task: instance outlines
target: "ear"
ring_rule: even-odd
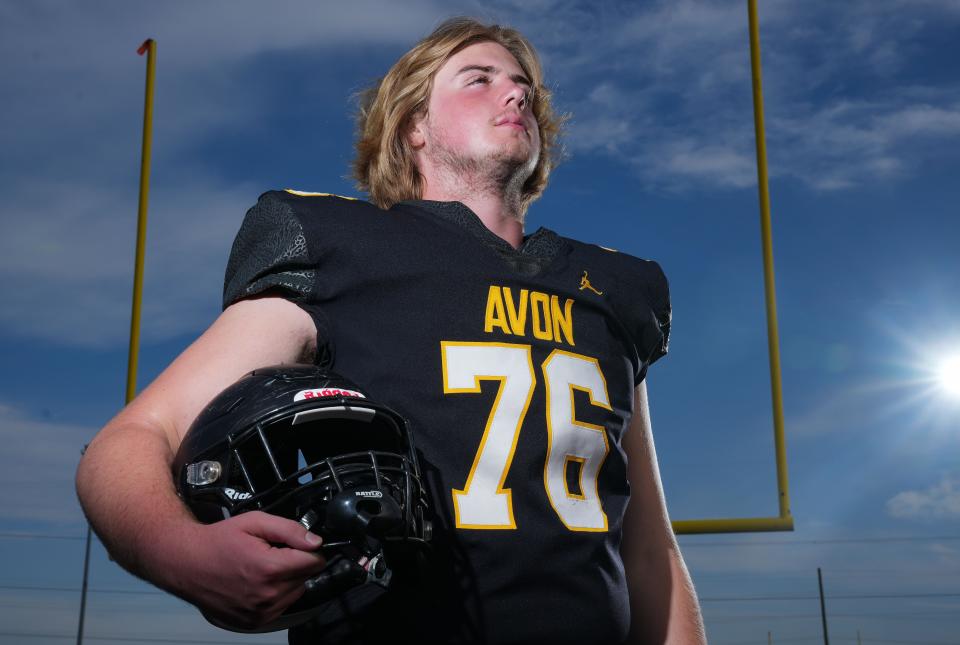
[[[413,116],[407,130],[406,136],[409,143],[414,150],[422,148],[425,144],[425,134],[423,124],[426,117],[422,114]]]

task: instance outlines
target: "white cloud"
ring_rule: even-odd
[[[233,72],[263,53],[301,49],[315,50],[319,68],[315,82],[323,83],[322,50],[349,46],[410,43],[429,30],[445,10],[429,1],[399,4],[374,0],[361,0],[352,3],[278,2],[267,6],[251,2],[157,3],[145,7],[129,5],[80,5],[64,2],[7,3],[0,10],[0,75],[5,85],[5,117],[0,127],[0,141],[6,146],[22,146],[27,159],[56,148],[69,159],[79,155],[101,167],[106,156],[132,152],[129,161],[136,165],[139,140],[126,147],[130,132],[136,132],[142,108],[144,59],[135,55],[136,47],[148,36],[158,41],[158,76],[156,152],[162,155],[165,145],[175,149],[200,133],[253,120],[262,108],[255,93],[247,92]],[[118,128],[118,122],[131,127]]]
[[[953,0],[891,0],[891,6],[902,9],[911,9],[915,11],[919,9],[926,9],[949,14],[960,15],[960,4]]]
[[[428,0],[404,3],[402,7],[384,0],[360,0],[347,4],[316,3],[309,0],[283,0],[266,7],[259,3],[213,0],[199,4],[180,0],[144,7],[128,5],[79,7],[61,0],[48,0],[24,5],[5,5],[2,14],[5,26],[5,51],[36,52],[41,44],[30,39],[38,34],[60,40],[60,49],[42,54],[55,67],[69,68],[82,67],[83,59],[69,54],[82,49],[95,54],[110,53],[102,59],[121,65],[119,43],[135,40],[121,51],[132,55],[144,37],[154,37],[162,47],[163,62],[181,67],[191,67],[200,59],[209,64],[218,65],[264,52],[310,46],[321,48],[359,44],[408,43],[422,35],[449,12],[448,8]]]
[[[923,50],[923,31],[929,24],[957,19],[942,2],[917,3],[908,8],[892,0],[879,2],[811,3],[768,2],[760,8],[767,141],[770,177],[792,177],[817,190],[837,190],[899,179],[916,172],[922,164],[956,149],[947,141],[960,135],[960,85],[940,82],[923,88],[910,66],[934,52]],[[570,150],[611,155],[632,166],[645,184],[657,188],[745,188],[755,185],[755,161],[746,12],[741,4],[685,0],[678,2],[658,2],[633,12],[608,10],[605,21],[585,22],[581,36],[572,43],[550,43],[565,55],[554,57],[561,86],[587,85],[568,105],[575,117],[570,126]]]
[[[944,475],[939,482],[923,490],[911,490],[900,492],[887,501],[886,508],[889,515],[899,519],[921,519],[925,520],[946,519],[960,519],[960,478],[949,475]]]
[[[947,136],[960,134],[960,103],[942,108],[923,104],[907,106],[877,118],[876,123],[878,129],[889,134],[891,138],[907,137],[915,135],[924,135]]]
[[[951,136],[960,136],[960,105],[952,104],[936,107],[924,103],[900,104],[900,99],[882,101],[843,99],[817,108],[807,108],[793,116],[772,118],[768,139],[770,143],[771,173],[775,175],[794,175],[815,188],[826,190],[849,187],[903,176],[915,168],[919,157],[946,153],[947,147],[924,149],[931,141],[935,146]]]
[[[574,121],[575,127],[564,141],[567,150],[574,151],[587,151],[600,148],[612,153],[618,152],[621,144],[628,142],[633,138],[632,125],[628,119],[604,116],[597,117]]]
[[[70,345],[122,345],[128,321],[142,92],[143,60],[133,53],[141,38],[150,35],[160,43],[153,170],[167,169],[167,183],[155,181],[151,201],[147,294],[144,331],[147,340],[194,332],[214,315],[226,251],[241,214],[263,187],[220,180],[216,160],[199,161],[193,147],[223,132],[240,133],[271,113],[277,98],[252,91],[244,72],[264,54],[296,50],[322,61],[323,52],[354,45],[407,46],[451,13],[486,13],[525,30],[541,48],[561,108],[574,112],[566,147],[576,154],[607,154],[632,168],[646,186],[656,189],[744,189],[756,184],[745,9],[741,4],[700,0],[664,1],[645,5],[500,2],[489,8],[467,0],[451,7],[428,1],[402,4],[370,0],[331,6],[305,1],[262,4],[245,2],[161,3],[148,6],[86,6],[50,1],[0,5],[0,78],[6,88],[5,117],[0,123],[0,147],[19,162],[0,171],[5,200],[0,206],[0,330]],[[849,90],[849,80],[877,82],[884,77],[870,59],[905,55],[903,47],[931,16],[954,19],[945,3],[927,2],[911,12],[909,24],[899,25],[904,8],[889,0],[892,18],[869,3],[816,3],[764,2],[761,12],[771,177],[794,177],[819,190],[836,190],[904,176],[960,134],[960,87],[926,87],[904,79],[873,92]],[[323,85],[324,70],[318,64],[317,75],[303,81]],[[843,20],[824,20],[830,11],[842,11]]]
[[[56,186],[28,185],[8,196],[7,207],[16,217],[0,221],[0,273],[4,278],[4,306],[0,312],[0,325],[20,337],[41,338],[71,346],[117,346],[126,342],[130,318],[137,197],[128,190],[99,187],[94,184],[69,184]],[[202,328],[217,315],[223,276],[230,245],[246,209],[255,201],[257,190],[249,186],[224,187],[195,175],[173,191],[155,191],[148,217],[148,247],[145,261],[142,330],[143,340],[163,339]]]
[[[702,142],[682,139],[667,145],[663,155],[650,155],[647,159],[652,165],[658,156],[659,162],[669,172],[682,177],[702,180],[720,186],[747,187],[755,184],[756,172],[755,162],[748,155],[740,153],[731,147],[723,146],[702,145]],[[660,167],[648,169],[652,173],[657,173]]]
[[[429,1],[398,4],[373,0],[331,5],[302,1],[264,5],[248,2],[162,3],[145,6],[80,6],[65,2],[7,3],[0,6],[0,77],[6,89],[0,143],[7,157],[18,161],[0,170],[0,185],[6,195],[0,209],[0,329],[16,337],[41,338],[61,345],[112,346],[125,344],[129,322],[139,163],[144,59],[134,53],[143,38],[153,36],[158,43],[153,165],[144,292],[143,337],[149,341],[197,331],[217,313],[227,251],[244,212],[266,186],[220,180],[222,160],[199,158],[194,149],[199,143],[225,131],[242,132],[265,116],[278,98],[251,88],[243,71],[263,53],[302,49],[318,60],[317,76],[304,82],[324,83],[323,51],[348,46],[409,44],[431,29],[449,10]]]

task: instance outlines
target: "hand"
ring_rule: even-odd
[[[295,521],[257,511],[252,511],[209,525],[195,524],[177,548],[182,566],[176,566],[170,574],[177,577],[170,584],[177,594],[198,607],[211,622],[246,630],[251,630],[275,620],[305,592],[305,581],[319,573],[326,565],[326,559],[319,553],[320,539]]]

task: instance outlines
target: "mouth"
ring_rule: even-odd
[[[520,118],[511,116],[506,116],[498,118],[494,123],[494,126],[499,127],[506,127],[512,129],[516,129],[527,133],[527,127],[523,121]]]

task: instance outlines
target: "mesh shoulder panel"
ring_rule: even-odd
[[[225,275],[223,301],[223,309],[239,300],[271,289],[280,288],[290,293],[294,300],[306,297],[310,292],[315,279],[315,270],[309,258],[307,243],[302,226],[291,205],[269,192],[261,196],[256,205],[249,209],[233,244]]]

